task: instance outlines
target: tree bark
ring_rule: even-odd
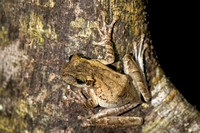
[[[186,100],[167,78],[161,68],[157,60],[150,37],[147,24],[145,6],[147,1],[137,0],[128,0],[124,1],[114,0],[61,0],[57,1],[49,0],[29,0],[25,1],[21,0],[15,1],[0,1],[0,132],[12,133],[13,132],[139,132],[149,133],[162,132],[177,133],[200,132],[200,116],[198,110],[187,102]],[[60,70],[64,64],[68,61],[70,55],[80,53],[89,58],[98,58],[103,57],[103,48],[92,45],[92,40],[99,41],[99,34],[93,23],[99,19],[101,10],[108,12],[107,19],[107,23],[111,23],[113,15],[119,15],[120,19],[114,27],[112,39],[117,57],[116,61],[120,61],[123,56],[127,53],[132,53],[134,45],[140,43],[142,34],[146,35],[142,43],[149,45],[144,55],[145,71],[149,88],[151,92],[152,98],[150,102],[139,106],[123,115],[127,115],[140,116],[144,118],[144,124],[140,126],[115,128],[93,127],[81,127],[81,121],[76,118],[80,115],[85,116],[89,113],[74,101],[69,95],[67,91],[67,84],[60,78]]]

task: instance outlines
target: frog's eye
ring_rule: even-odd
[[[81,84],[86,83],[84,81],[78,78],[76,80],[78,84]]]

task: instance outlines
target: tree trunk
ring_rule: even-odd
[[[196,108],[190,105],[168,79],[160,67],[157,61],[151,41],[146,18],[145,6],[146,2],[139,0],[128,0],[124,1],[114,0],[61,0],[57,1],[49,0],[24,0],[13,1],[0,1],[0,98],[0,132],[12,133],[13,132],[144,132],[148,133],[163,132],[177,133],[192,132],[200,132],[200,115]],[[140,43],[142,34],[146,35],[145,36],[143,43],[149,45],[144,55],[145,71],[149,88],[151,92],[152,99],[149,103],[141,105],[122,115],[127,115],[140,116],[144,118],[144,124],[140,126],[115,128],[93,127],[80,127],[82,121],[77,119],[78,115],[87,116],[88,112],[68,96],[67,85],[60,76],[60,70],[64,64],[68,61],[70,55],[80,53],[89,58],[96,58],[103,57],[103,48],[92,45],[92,40],[99,41],[99,35],[94,25],[100,15],[101,10],[107,11],[107,23],[111,22],[114,14],[121,17],[114,27],[112,39],[117,57],[116,61],[120,61],[125,54],[133,52],[133,45]]]

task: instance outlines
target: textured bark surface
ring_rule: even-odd
[[[146,1],[138,0],[112,0],[108,1],[100,0],[61,0],[57,1],[49,0],[20,0],[16,1],[12,0],[1,0],[0,3],[0,132],[6,132],[10,133],[15,132],[104,132],[148,132],[146,133],[163,132],[179,133],[190,132],[200,132],[200,116],[196,108],[190,105],[173,85],[166,77],[159,65],[154,54],[154,50],[150,40],[147,25],[145,7]],[[114,27],[112,40],[115,45],[115,50],[118,62],[127,53],[132,53],[134,43],[138,44],[141,39],[141,35],[145,34],[144,43],[148,44],[148,48],[145,52],[145,71],[152,97],[151,102],[141,105],[135,109],[128,112],[122,115],[144,116],[145,122],[143,126],[118,128],[89,127],[85,128],[81,127],[81,121],[77,119],[78,114],[84,116],[88,115],[88,111],[75,103],[66,90],[67,85],[60,77],[60,69],[68,60],[70,55],[80,53],[89,58],[99,58],[103,57],[103,48],[95,46],[90,43],[94,40],[99,42],[99,35],[94,25],[98,18],[101,10],[108,11],[107,23],[111,23],[113,15],[120,15],[120,19]]]

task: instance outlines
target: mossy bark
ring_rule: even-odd
[[[149,35],[145,9],[146,1],[138,0],[65,0],[54,1],[52,0],[30,0],[6,1],[4,0],[0,2],[0,132],[91,132],[171,132],[199,132],[200,128],[200,116],[198,111],[186,101],[179,92],[166,77],[159,65],[155,57],[154,51]],[[133,44],[138,44],[141,39],[141,35],[145,34],[144,43],[148,44],[148,48],[145,52],[145,71],[152,97],[151,103],[143,104],[135,109],[130,111],[122,115],[131,115],[144,117],[145,121],[144,125],[133,127],[127,127],[114,129],[110,128],[96,127],[89,127],[85,128],[81,127],[81,121],[77,119],[77,115],[87,115],[87,110],[83,108],[68,97],[67,84],[60,78],[60,68],[67,62],[70,55],[80,53],[89,58],[96,58],[103,57],[103,49],[92,45],[92,40],[99,41],[99,34],[93,23],[99,19],[101,9],[108,13],[107,19],[107,23],[111,23],[113,15],[119,15],[120,19],[115,26],[113,32],[112,40],[115,46],[115,50],[117,57],[116,61],[119,61],[127,53],[133,53]]]

